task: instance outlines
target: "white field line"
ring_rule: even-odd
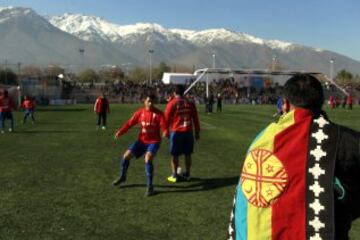
[[[203,122],[205,121],[200,121],[201,125],[201,128],[203,129],[210,130],[218,128],[217,127],[209,123]]]

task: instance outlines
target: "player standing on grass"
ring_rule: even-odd
[[[276,103],[276,107],[277,111],[273,116],[274,117],[278,117],[282,115],[283,113],[283,100],[281,96],[279,96]]]
[[[36,123],[35,122],[34,113],[35,107],[35,103],[29,96],[25,96],[25,98],[21,105],[21,107],[25,110],[24,114],[23,123],[25,124],[28,117],[31,117],[32,121],[32,124]]]
[[[101,128],[102,130],[106,130],[106,126],[107,114],[110,113],[109,103],[107,99],[104,94],[101,94],[96,100],[94,107],[94,111],[96,112],[97,116],[97,129],[99,129],[101,125],[101,121],[102,122],[102,126]]]
[[[5,119],[9,119],[10,121],[10,125],[9,132],[13,132],[14,128],[14,121],[12,112],[15,107],[15,103],[14,102],[8,94],[8,90],[4,90],[0,92],[0,129],[1,133],[4,133],[5,129]]]
[[[192,162],[191,154],[193,153],[194,146],[193,125],[195,129],[195,139],[199,141],[200,135],[200,125],[197,110],[195,104],[187,99],[183,96],[185,90],[183,85],[176,85],[174,93],[174,98],[167,104],[165,112],[165,116],[166,122],[170,131],[170,141],[171,165],[172,175],[168,177],[168,181],[173,182],[177,182],[178,178],[177,169],[179,165],[179,158],[183,153],[185,156],[185,171],[183,175],[184,179],[190,180],[190,173]]]
[[[124,154],[121,160],[121,164],[120,177],[113,182],[114,186],[126,181],[126,176],[130,161],[134,157],[138,158],[145,154],[145,171],[147,178],[147,189],[145,193],[146,196],[150,196],[154,194],[153,183],[153,160],[160,146],[161,140],[160,131],[160,127],[165,138],[168,135],[164,116],[162,111],[158,109],[154,106],[155,96],[152,94],[148,94],[143,97],[144,103],[144,107],[137,110],[133,115],[115,134],[115,139],[117,139],[128,131],[133,125],[140,125],[141,128],[138,136],[138,140],[133,143]]]

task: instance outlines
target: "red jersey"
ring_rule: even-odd
[[[11,98],[9,97],[0,96],[0,112],[10,112],[15,108],[15,104]]]
[[[167,124],[170,131],[177,132],[184,132],[193,130],[193,124],[196,132],[200,132],[200,125],[197,111],[194,103],[184,98],[180,97],[175,97],[167,104],[165,112],[165,120]]]
[[[96,100],[94,107],[94,111],[98,114],[103,113],[108,113],[110,112],[108,100],[106,98],[98,97]]]
[[[141,108],[135,112],[131,118],[116,132],[120,136],[124,134],[133,126],[138,124],[141,128],[138,136],[138,140],[146,144],[157,143],[161,142],[160,129],[161,127],[162,132],[167,134],[167,130],[164,115],[162,111],[154,107],[146,111],[146,108]]]
[[[21,106],[22,108],[27,109],[33,109],[35,108],[35,104],[34,101],[30,100],[24,100]]]
[[[348,96],[346,101],[348,105],[352,105],[353,103],[353,99],[351,95]]]

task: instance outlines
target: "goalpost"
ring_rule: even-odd
[[[346,90],[342,88],[332,79],[331,79],[326,75],[324,73],[311,71],[284,71],[286,70],[278,71],[261,70],[251,69],[241,69],[219,68],[205,68],[203,69],[199,69],[194,72],[194,76],[200,74],[192,84],[185,90],[184,94],[186,94],[201,80],[206,76],[206,97],[209,98],[209,81],[208,74],[213,73],[224,74],[228,74],[233,77],[235,74],[240,75],[273,76],[292,76],[298,74],[309,74],[323,77],[326,81],[331,83],[343,93],[348,96],[349,94]]]

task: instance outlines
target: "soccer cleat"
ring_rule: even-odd
[[[119,178],[113,181],[112,185],[115,186],[120,185],[118,184],[122,183],[126,181],[126,176],[120,176]]]
[[[178,181],[178,178],[173,176],[173,175],[170,176],[166,179],[170,182],[175,183]]]
[[[152,186],[150,188],[149,186],[146,190],[145,195],[147,197],[152,196],[156,193],[155,192]]]
[[[101,130],[102,128],[102,130],[106,130],[106,126],[102,126]]]
[[[4,134],[6,132],[2,130],[1,129],[1,134]]]
[[[13,132],[13,129],[11,128],[9,128],[9,132]]]
[[[191,176],[188,174],[184,173],[182,176],[182,180],[183,179],[186,181],[190,181],[191,180]]]

